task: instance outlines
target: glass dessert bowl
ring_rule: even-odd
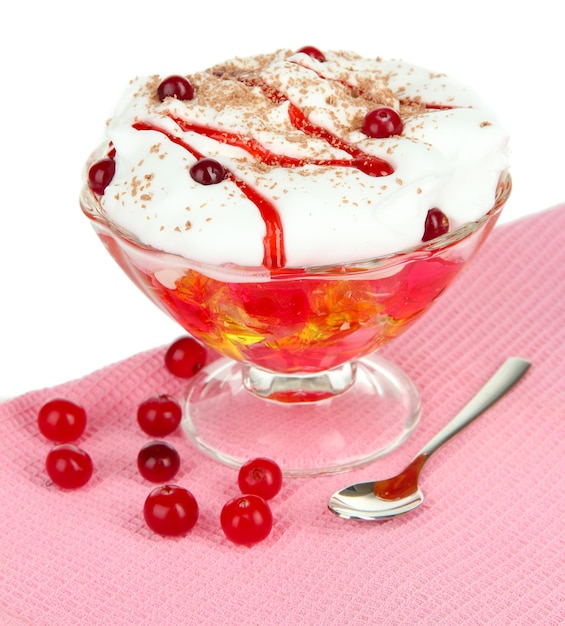
[[[147,246],[107,218],[96,195],[85,182],[80,204],[102,242],[121,268],[146,295],[193,336],[221,356],[188,382],[183,402],[185,431],[199,449],[220,462],[237,467],[252,457],[265,456],[277,461],[285,474],[301,476],[342,472],[361,466],[393,450],[409,436],[420,418],[420,395],[407,374],[375,353],[379,348],[412,326],[468,265],[493,228],[511,191],[511,179],[505,171],[499,179],[494,206],[481,218],[410,249],[359,262],[308,267],[274,269],[205,264]]]
[[[232,59],[191,75],[151,76],[132,78],[106,125],[103,142],[86,165],[81,205],[113,257],[144,293],[193,336],[221,356],[190,381],[183,398],[185,431],[198,447],[216,460],[236,467],[256,456],[272,457],[287,475],[311,475],[345,471],[367,463],[399,446],[415,427],[421,414],[419,393],[406,374],[374,353],[417,321],[470,261],[492,229],[509,193],[507,133],[479,96],[452,78],[408,63],[308,47]]]

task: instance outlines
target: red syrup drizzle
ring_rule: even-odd
[[[271,152],[255,139],[228,132],[199,125],[171,116],[183,131],[192,131],[211,138],[219,142],[242,148],[266,165],[290,168],[303,166],[308,164],[320,166],[349,167],[354,167],[371,176],[387,176],[395,172],[390,164],[380,158],[369,155],[354,147],[319,126],[312,124],[304,114],[294,104],[289,105],[289,118],[294,127],[308,135],[323,139],[330,145],[351,155],[354,159],[322,159],[296,158]]]
[[[293,167],[299,165],[312,164],[324,166],[354,167],[368,175],[377,177],[391,175],[395,169],[386,161],[375,156],[369,155],[341,139],[320,126],[313,124],[303,112],[293,103],[289,103],[288,115],[290,121],[295,128],[310,136],[321,139],[333,147],[351,155],[354,159],[333,159],[327,160],[305,159],[292,159],[288,157],[277,157],[282,160],[276,164]],[[285,95],[263,81],[250,80],[240,76],[238,80],[250,87],[258,86],[268,99],[276,103],[289,101]],[[328,80],[322,75],[315,72],[321,80]],[[288,165],[284,162],[288,160]]]
[[[451,105],[423,103],[419,100],[412,100],[400,99],[398,104],[405,106],[410,106],[414,107],[423,106],[427,110],[450,110],[458,107]],[[354,86],[342,80],[336,80],[338,83],[351,90],[356,89],[359,93],[360,96],[365,94],[364,90],[359,90],[359,86]],[[333,80],[327,78],[327,77],[315,69],[296,63],[298,65],[315,73],[321,80]],[[285,99],[280,94],[275,93],[272,99],[274,100],[278,98],[279,101]],[[268,91],[266,88],[264,91]]]
[[[276,269],[284,267],[286,263],[284,248],[283,227],[277,209],[272,203],[244,181],[236,177],[233,173],[226,169],[226,177],[237,185],[240,190],[256,205],[266,226],[266,234],[264,238],[264,250],[263,265],[268,269]],[[137,130],[151,130],[162,133],[172,142],[180,146],[189,152],[198,160],[203,159],[204,155],[182,139],[162,128],[146,122],[135,122],[132,127]]]
[[[461,108],[451,105],[435,104],[427,103],[423,103],[418,101],[410,100],[404,100],[400,99],[400,104],[406,106],[416,106],[414,107],[423,106],[427,110],[436,110],[441,111],[446,110],[452,110],[456,108]]]
[[[330,145],[343,151],[351,155],[354,158],[350,160],[336,160],[328,161],[327,164],[354,167],[368,175],[377,177],[390,175],[394,172],[394,168],[387,162],[377,157],[367,154],[337,137],[324,129],[314,124],[304,115],[300,109],[291,103],[289,106],[289,118],[294,126],[308,135],[323,139]]]
[[[391,175],[395,171],[390,164],[380,158],[369,155],[347,143],[321,127],[311,123],[305,115],[294,104],[289,105],[289,116],[291,123],[305,134],[323,139],[330,145],[351,155],[353,159],[320,159],[296,158],[271,152],[253,138],[189,122],[171,115],[169,116],[184,132],[191,131],[208,137],[222,143],[242,148],[268,166],[275,166],[291,168],[311,164],[320,166],[355,167],[367,175],[380,177]],[[264,249],[263,266],[272,270],[283,268],[286,264],[282,223],[275,205],[258,191],[236,176],[230,171],[226,169],[226,177],[237,185],[247,198],[256,205],[266,226],[266,234],[264,240]],[[201,159],[205,156],[182,139],[165,130],[147,122],[137,122],[132,125],[137,130],[153,130],[162,133],[171,141],[187,150],[197,159]]]

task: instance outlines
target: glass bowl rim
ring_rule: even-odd
[[[158,249],[142,242],[133,234],[110,221],[101,210],[95,194],[89,189],[85,175],[80,197],[80,205],[84,214],[94,222],[103,225],[115,236],[131,245],[148,253],[165,255],[183,260],[185,264],[206,273],[206,268],[215,273],[219,271],[227,274],[256,276],[269,274],[272,278],[299,273],[303,276],[325,274],[342,274],[350,272],[373,270],[404,260],[407,256],[420,255],[429,256],[435,252],[452,247],[478,230],[487,222],[499,215],[510,195],[512,187],[512,180],[508,170],[503,170],[499,177],[495,195],[494,206],[477,220],[466,222],[457,228],[431,240],[391,253],[366,259],[318,265],[291,266],[273,269],[262,266],[245,266],[234,264],[213,264],[196,261],[179,254]]]

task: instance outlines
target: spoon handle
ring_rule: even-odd
[[[509,357],[489,380],[452,420],[431,439],[420,451],[416,456],[427,458],[441,446],[489,408],[517,383],[532,364],[525,359],[517,357]]]

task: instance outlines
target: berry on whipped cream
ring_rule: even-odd
[[[271,269],[361,261],[404,250],[482,216],[493,207],[498,178],[508,165],[508,137],[495,115],[476,94],[452,78],[401,61],[364,58],[352,52],[322,51],[308,46],[297,52],[283,50],[247,58],[238,58],[191,75],[136,78],[130,84],[106,128],[106,140],[89,164],[89,183],[107,219],[144,244],[201,263],[217,265],[262,266]]]

